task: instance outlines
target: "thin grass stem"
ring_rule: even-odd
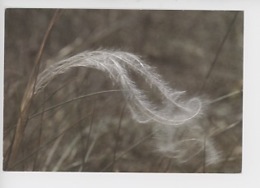
[[[64,135],[67,132],[71,130],[82,121],[88,118],[88,115],[86,116],[75,123],[73,124],[69,127],[60,133],[56,136],[46,142],[33,151],[25,157],[23,157],[23,158],[12,165],[9,170],[11,170],[23,162],[32,157],[38,152],[42,150],[48,146],[50,144],[56,140],[60,137]]]
[[[45,33],[39,49],[34,65],[34,68],[30,76],[22,101],[20,111],[20,115],[16,126],[15,131],[11,145],[10,156],[9,154],[6,165],[7,170],[17,159],[17,158],[22,140],[28,119],[29,112],[32,101],[33,98],[38,75],[41,59],[43,52],[51,31],[59,15],[60,11],[61,10],[56,10],[52,18],[49,23],[49,24]]]
[[[213,104],[229,98],[243,93],[243,91],[241,90],[237,90],[239,91],[235,91],[222,96],[210,101],[209,104]]]
[[[145,141],[149,139],[153,136],[154,136],[155,132],[153,132],[145,136],[141,139],[128,148],[120,154],[121,155],[116,156],[115,160],[114,160],[103,168],[100,172],[103,172],[110,168],[111,168],[111,167],[113,164],[124,156],[129,152],[140,145],[141,144]]]
[[[204,92],[204,89],[209,78],[212,73],[217,62],[220,54],[226,41],[227,41],[228,37],[232,30],[234,24],[238,15],[238,12],[236,12],[233,17],[229,25],[229,27],[219,46],[216,53],[214,58],[211,64],[203,81],[199,90],[198,91],[199,95],[203,90]]]
[[[101,91],[88,94],[77,97],[66,101],[58,104],[51,107],[47,108],[43,111],[44,113],[55,109],[67,104],[68,104],[75,101],[83,99],[89,97],[102,94],[117,92],[122,92],[122,90],[103,90],[105,91]],[[42,112],[38,113],[36,113],[31,115],[29,118],[30,119],[31,119],[40,115]]]
[[[112,171],[114,171],[115,161],[116,163],[116,158],[118,147],[118,142],[120,134],[121,126],[122,126],[122,122],[126,106],[126,102],[122,108],[119,120],[117,131],[115,138],[115,145],[114,149],[113,158]]]

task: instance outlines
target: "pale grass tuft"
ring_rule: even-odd
[[[187,122],[181,126],[158,125],[154,127],[155,136],[154,137],[154,145],[155,151],[160,152],[158,153],[163,153],[165,157],[170,158],[180,163],[185,163],[197,157],[202,157],[205,162],[205,165],[210,165],[218,163],[220,160],[221,156],[215,146],[213,141],[205,135],[203,127],[199,124],[198,120],[192,120],[191,122]]]
[[[151,67],[144,63],[141,59],[134,55],[126,52],[116,51],[95,51],[89,52],[87,51],[74,56],[54,64],[39,74],[37,81],[35,92],[36,93],[45,88],[48,83],[56,76],[64,73],[75,67],[82,67],[98,69],[108,74],[111,79],[120,85],[123,93],[128,102],[128,106],[131,111],[133,116],[137,121],[142,123],[152,121],[163,124],[172,125],[180,125],[198,115],[201,109],[201,101],[197,98],[193,98],[187,101],[178,100],[183,93],[183,92],[172,90]],[[146,95],[141,90],[137,88],[136,84],[129,78],[129,71],[133,71],[142,76],[151,87],[158,89],[160,95],[163,100],[163,104],[161,106],[155,105],[148,100]]]
[[[183,148],[187,147],[187,149],[201,148],[203,144],[200,139],[199,135],[194,138],[187,138],[179,140],[175,140],[174,133],[176,129],[181,129],[182,125],[189,123],[201,113],[202,105],[202,101],[198,98],[192,98],[188,100],[181,100],[180,97],[185,93],[182,91],[177,91],[170,88],[163,80],[159,74],[157,74],[153,68],[145,63],[137,56],[127,52],[117,51],[99,50],[101,51],[87,51],[76,55],[47,67],[44,71],[39,74],[36,85],[35,94],[36,94],[42,90],[51,82],[53,78],[70,70],[76,67],[81,67],[97,69],[107,74],[113,82],[117,83],[120,87],[127,103],[127,107],[131,112],[133,118],[140,123],[153,123],[160,126],[156,139],[157,141],[158,151],[173,156],[181,160],[186,160],[186,152]],[[162,102],[159,104],[155,104],[151,102],[141,89],[139,89],[134,81],[130,77],[130,72],[136,73],[143,78],[150,88],[155,89]],[[195,125],[192,127],[193,131],[200,126]],[[183,149],[179,152],[179,148]]]

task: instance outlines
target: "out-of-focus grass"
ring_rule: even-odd
[[[42,171],[85,171],[158,172],[241,172],[242,124],[242,93],[236,94],[209,105],[200,123],[207,127],[207,135],[212,137],[222,156],[222,162],[213,166],[205,166],[203,154],[198,156],[184,164],[178,164],[175,160],[166,158],[154,152],[152,130],[149,124],[139,124],[134,121],[125,107],[125,102],[120,92],[112,92],[95,95],[71,102],[37,116],[33,115],[55,105],[79,96],[102,91],[119,89],[104,75],[98,71],[90,69],[75,69],[67,74],[59,76],[49,84],[45,91],[34,98],[17,163],[13,168],[3,170]],[[233,92],[242,90],[243,28],[243,12],[238,13],[235,21],[231,28],[235,12],[217,11],[172,11],[106,10],[62,10],[61,16],[55,24],[43,54],[41,69],[61,59],[85,50],[106,49],[119,49],[139,54],[151,65],[157,68],[159,72],[168,83],[172,87],[187,91],[188,96],[200,95],[210,101]],[[54,10],[18,9],[6,9],[5,43],[4,108],[4,156],[7,156],[19,114],[19,110],[22,98],[39,46],[52,14]],[[205,79],[223,39],[229,29],[231,29],[219,54],[209,78]],[[136,78],[140,86],[144,87],[142,79]],[[198,90],[205,81],[205,86],[202,91]]]

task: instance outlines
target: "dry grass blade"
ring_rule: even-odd
[[[154,136],[154,133],[150,133],[152,134],[149,134],[139,140],[124,151],[121,154],[117,155],[113,161],[105,166],[100,172],[102,172],[106,171],[111,168],[114,164],[115,162],[119,160],[129,152],[140,145],[141,144],[145,142],[147,140]]]
[[[88,118],[88,114],[86,117],[84,117],[69,127],[67,128],[63,131],[51,139],[47,141],[43,144],[41,145],[29,154],[20,160],[10,166],[9,169],[11,170],[22,163],[23,162],[28,159],[32,157],[40,151],[42,150],[62,136],[67,132],[71,130],[76,126],[82,121]]]
[[[211,104],[219,102],[226,99],[230,97],[232,97],[236,95],[242,94],[243,91],[241,90],[237,90],[239,91],[235,91],[222,96],[210,101],[209,105],[210,104]]]
[[[210,77],[211,74],[214,69],[216,63],[220,54],[221,50],[222,50],[225,43],[230,33],[235,22],[238,15],[238,13],[237,11],[234,15],[233,20],[232,18],[230,25],[229,23],[229,27],[218,48],[214,58],[206,75],[199,90],[199,93],[203,91],[205,87],[209,77]]]
[[[106,91],[101,91],[88,94],[84,95],[71,99],[68,100],[64,102],[57,104],[46,109],[41,112],[33,114],[28,118],[31,119],[42,114],[43,113],[47,112],[51,110],[53,110],[67,104],[77,100],[79,100],[89,97],[102,94],[117,92],[121,92],[123,90],[104,90]]]
[[[20,110],[20,114],[16,127],[13,139],[11,146],[10,154],[7,160],[7,169],[9,168],[12,163],[16,160],[18,154],[24,131],[25,130],[28,119],[29,111],[33,96],[37,79],[40,63],[44,48],[46,44],[48,38],[56,20],[57,20],[60,11],[56,10],[50,22],[46,31],[38,52],[38,54],[35,61],[34,68],[30,76],[22,101]]]
[[[114,170],[114,168],[116,159],[117,151],[119,145],[118,141],[119,143],[118,139],[119,140],[120,131],[122,124],[122,120],[124,115],[126,104],[124,104],[122,109],[121,112],[119,121],[116,135],[115,140],[115,144],[113,156],[113,164],[111,168],[113,172]]]

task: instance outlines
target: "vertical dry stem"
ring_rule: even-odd
[[[39,70],[40,61],[49,35],[53,27],[55,22],[60,14],[60,10],[57,9],[49,23],[48,27],[44,35],[44,37],[41,44],[35,61],[33,70],[30,76],[22,101],[20,111],[20,115],[16,126],[14,135],[9,156],[6,163],[7,163],[7,169],[10,169],[12,164],[16,161],[18,155],[22,140],[25,128],[28,121],[28,117],[29,111],[33,97],[35,88],[35,84],[37,80],[37,77]]]

